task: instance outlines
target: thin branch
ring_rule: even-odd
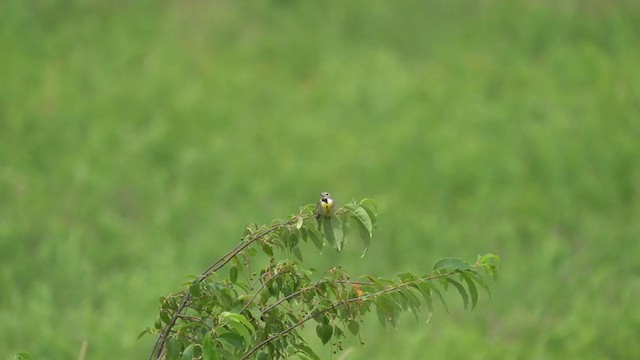
[[[251,304],[263,289],[274,280],[280,276],[291,272],[292,271],[286,270],[282,271],[282,272],[274,274],[268,279],[261,284],[261,285],[256,291],[251,298],[243,307],[238,313],[241,313],[245,311]]]
[[[396,291],[401,288],[420,282],[433,280],[455,274],[457,270],[455,271],[418,279],[385,289],[379,291],[375,293],[363,295],[363,296],[338,301],[323,309],[316,311],[284,330],[267,338],[255,346],[242,356],[241,360],[248,359],[252,354],[265,345],[277,338],[287,334],[303,324],[319,315],[334,309],[339,306],[345,306],[354,302],[365,301],[371,299],[389,292]]]
[[[290,295],[287,296],[277,301],[271,305],[262,310],[262,314],[264,314],[268,312],[272,309],[276,307],[284,302],[305,292],[319,286],[324,283],[328,282],[328,280],[325,280],[320,282],[310,285],[290,294]]]
[[[202,318],[190,316],[184,315],[178,315],[179,318],[185,319],[193,321],[197,321],[201,323],[206,326],[209,330],[212,330],[212,327],[205,322]]]
[[[309,285],[279,300],[267,307],[261,311],[264,314],[276,307],[282,303],[303,293],[312,289],[316,288],[321,285],[331,282],[333,280],[323,280]],[[342,284],[359,285],[364,285],[362,286],[370,285],[374,285],[371,283],[361,282],[357,281],[343,280],[334,280],[334,282]]]
[[[281,223],[273,225],[259,233],[254,234],[251,238],[238,244],[234,249],[216,261],[204,270],[197,280],[198,284],[227,264],[234,257],[246,248],[260,239],[279,228],[288,226],[296,222],[298,217],[294,217],[294,219]],[[160,359],[163,349],[165,345],[167,336],[177,321],[179,316],[186,306],[188,301],[190,298],[190,292],[186,291],[185,295],[181,304],[154,344],[149,359],[156,359]],[[308,218],[313,215],[305,214],[298,216],[304,219]]]

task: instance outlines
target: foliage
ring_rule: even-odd
[[[178,359],[279,359],[296,355],[303,359],[319,359],[299,331],[313,321],[316,333],[323,344],[331,343],[333,349],[342,350],[342,340],[349,333],[358,337],[363,316],[374,311],[384,328],[397,328],[400,313],[410,311],[417,318],[423,309],[431,310],[436,302],[440,301],[446,310],[447,305],[441,291],[453,287],[458,291],[465,308],[475,308],[478,300],[478,285],[490,294],[483,274],[497,275],[497,255],[478,256],[477,263],[470,265],[459,259],[447,258],[438,261],[431,272],[421,275],[402,273],[391,279],[363,275],[354,280],[341,266],[329,268],[314,280],[315,269],[305,268],[300,244],[311,241],[320,252],[327,243],[340,252],[354,226],[366,252],[377,223],[377,206],[371,199],[346,204],[330,217],[315,218],[314,205],[309,205],[285,220],[276,220],[270,225],[259,227],[253,224],[246,227],[242,241],[232,250],[210,266],[199,276],[187,283],[184,290],[161,298],[159,316],[153,328],[148,328],[140,334],[160,334],[152,352],[152,358]],[[267,264],[258,270],[252,270],[259,248],[268,258]],[[229,268],[223,277],[221,271],[225,266]]]
[[[443,255],[472,260],[488,248],[506,260],[491,302],[479,301],[476,311],[464,313],[453,298],[450,315],[433,316],[429,324],[401,323],[396,336],[389,336],[371,312],[372,325],[360,329],[367,346],[359,348],[355,337],[344,343],[350,359],[422,359],[426,349],[432,359],[640,359],[640,319],[638,275],[640,266],[640,128],[640,1],[633,0],[357,1],[194,1],[2,0],[0,12],[0,359],[10,359],[21,350],[38,359],[76,359],[85,340],[90,359],[139,359],[147,357],[155,337],[135,338],[156,314],[159,295],[179,290],[185,274],[196,274],[237,243],[246,219],[269,224],[268,214],[287,214],[316,189],[332,189],[337,197],[372,195],[383,210],[375,240],[363,259],[355,240],[339,254],[327,247],[322,257],[304,250],[305,263],[321,270],[340,264],[354,274],[368,273],[379,276],[429,268]],[[310,344],[327,359],[331,350],[312,335]]]

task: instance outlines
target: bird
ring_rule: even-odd
[[[320,198],[317,204],[316,213],[316,218],[318,219],[321,217],[328,217],[332,215],[334,208],[335,203],[329,192],[323,192],[320,194]]]

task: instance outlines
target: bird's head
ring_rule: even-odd
[[[326,192],[323,192],[319,195],[321,195],[321,201],[326,202],[331,198],[331,197],[330,193]]]

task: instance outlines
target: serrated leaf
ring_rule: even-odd
[[[336,216],[331,216],[329,220],[333,229],[333,232],[335,236],[337,247],[338,253],[342,250],[344,242],[344,234],[345,236],[344,230],[342,225],[342,221]]]
[[[178,359],[180,355],[181,348],[181,344],[180,343],[177,339],[173,337],[169,337],[166,342],[166,347],[168,359]]]
[[[421,295],[419,291],[414,287],[406,287],[407,290],[403,291],[403,295],[408,299],[409,303],[411,306],[417,308],[415,309],[420,309],[422,308],[422,304],[416,292]]]
[[[233,321],[229,321],[226,325],[230,333],[226,334],[226,338],[223,340],[228,340],[232,339],[232,335],[228,334],[234,334],[241,337],[243,339],[245,346],[252,343],[250,334],[246,327],[239,323]],[[220,335],[221,341],[224,335]]]
[[[193,353],[195,345],[196,344],[191,344],[184,350],[182,356],[182,360],[192,360],[193,358]]]
[[[464,286],[457,281],[453,279],[447,277],[446,281],[453,285],[457,289],[459,293],[462,298],[465,310],[468,309],[469,296]]]
[[[220,315],[225,319],[235,321],[240,323],[246,327],[253,334],[255,333],[255,329],[251,323],[246,319],[246,317],[240,314],[228,312],[224,312]]]
[[[365,198],[359,204],[368,214],[374,228],[376,227],[377,223],[378,207],[376,202],[371,199]]]
[[[223,348],[217,348],[216,351],[220,358],[223,359],[227,360],[228,359],[237,359],[237,356],[232,353],[229,351]]]
[[[298,230],[299,234],[299,235],[301,239],[305,242],[307,242],[308,236],[308,232],[306,228],[304,227]]]
[[[335,248],[335,249],[339,251],[339,247],[336,235],[334,232],[334,228],[332,225],[332,221],[330,220],[334,218],[321,217],[320,220],[322,224],[322,228],[324,232],[325,237],[331,246]]]
[[[229,275],[231,283],[236,283],[238,278],[238,269],[236,266],[232,266],[230,269],[230,275]]]
[[[165,324],[169,324],[171,322],[171,318],[167,311],[161,311],[159,315],[161,319]]]
[[[357,321],[353,320],[351,320],[348,324],[348,328],[351,334],[356,335],[358,334],[359,330],[359,324]]]
[[[340,241],[341,245],[341,248],[345,246],[343,245],[346,244],[347,236],[350,231],[349,215],[343,215],[339,221],[341,223],[342,237]]]
[[[205,336],[203,341],[202,348],[202,360],[218,360],[218,359],[211,336],[212,336],[211,332],[208,332]]]
[[[137,336],[137,340],[138,340],[145,335],[149,333],[151,333],[151,329],[149,328],[147,328],[144,330]]]
[[[232,347],[237,349],[241,349],[246,343],[244,342],[245,340],[242,336],[237,333],[233,332],[225,332],[227,333],[223,333],[219,334],[217,339],[222,342],[226,343]]]
[[[376,301],[376,314],[379,321],[383,328],[387,329],[388,325],[389,317],[388,319],[388,314],[382,306],[380,306]]]
[[[308,346],[303,344],[302,344],[295,345],[299,351],[307,356],[308,359],[317,360],[321,360],[319,356]]]
[[[478,261],[480,263],[496,265],[500,262],[500,257],[494,254],[489,253],[481,256],[479,256]]]
[[[397,275],[397,276],[400,280],[403,283],[412,282],[417,280],[416,276],[411,273],[407,272],[408,273],[402,273]]]
[[[236,333],[243,337],[246,346],[252,343],[252,335],[255,334],[255,329],[251,323],[241,314],[226,312],[220,314],[221,318],[225,320],[230,328]]]
[[[446,312],[449,313],[449,309],[447,304],[442,295],[441,291],[434,285],[429,283],[425,283],[432,291],[432,292],[436,294],[441,301],[442,304],[445,309]]]
[[[440,269],[455,270],[467,270],[471,268],[467,263],[459,259],[455,258],[445,258],[438,261],[434,266],[434,270]]]
[[[355,206],[348,209],[350,211],[354,220],[363,225],[368,232],[370,238],[373,233],[373,224],[371,219],[368,213],[363,207],[359,206]]]
[[[462,272],[461,274],[460,272],[460,277],[464,280],[467,285],[468,291],[469,289],[469,294],[471,298],[472,310],[476,307],[478,299],[478,293],[477,288],[473,280],[464,272]]]
[[[313,227],[308,227],[307,230],[310,238],[316,247],[321,253],[323,249],[325,244],[324,239],[322,235],[318,230]]]
[[[316,333],[324,345],[325,344],[330,340],[333,333],[333,327],[329,325],[320,324],[316,326]]]
[[[491,297],[491,292],[484,278],[480,275],[474,271],[467,272],[468,277],[469,276],[478,284],[484,289],[490,299]]]
[[[369,245],[371,244],[371,233],[367,227],[354,217],[352,217],[353,221],[355,222],[356,226],[358,229],[358,235],[360,236],[360,240],[362,240],[363,250],[362,248],[362,253],[360,256],[362,259],[369,249]]]

